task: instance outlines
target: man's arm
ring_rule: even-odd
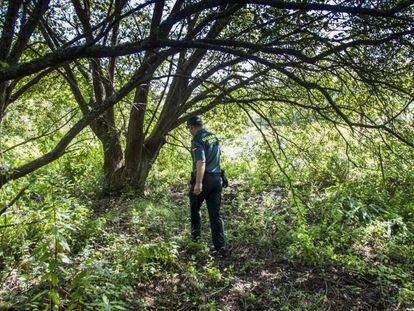
[[[197,196],[198,195],[202,192],[202,181],[204,176],[205,170],[205,160],[198,160],[196,164],[196,180],[194,188],[194,192]]]

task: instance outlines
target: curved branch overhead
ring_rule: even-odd
[[[71,61],[83,58],[93,58],[122,56],[141,52],[165,46],[162,41],[155,41],[151,37],[139,41],[116,45],[117,46],[103,46],[97,43],[91,45],[91,43],[75,46],[69,46],[46,54],[32,61],[18,64],[12,62],[8,63],[7,59],[3,62],[0,71],[0,82],[33,74],[49,67],[53,67],[58,66],[65,62]],[[338,13],[376,17],[381,18],[391,18],[395,17],[397,13],[401,12],[413,5],[413,1],[403,1],[393,7],[384,9],[378,8],[379,9],[366,8],[358,6],[351,6],[315,3],[304,3],[281,1],[227,1],[209,0],[197,3],[172,13],[171,15],[161,22],[158,28],[160,33],[167,31],[176,23],[184,20],[190,16],[199,12],[228,4],[255,5],[280,9],[285,10],[298,10],[303,12],[310,11],[319,11],[333,13]],[[131,12],[134,13],[139,10],[136,8],[125,14],[121,15],[116,21],[128,17]],[[141,9],[158,1],[150,1],[138,6]],[[83,37],[78,35],[75,40],[71,40],[68,44],[73,44]],[[95,26],[90,29],[91,32],[98,27]],[[98,25],[103,26],[101,21]]]
[[[218,40],[210,39],[189,41],[161,40],[153,40],[149,39],[135,43],[128,43],[115,46],[88,46],[88,45],[72,47],[56,51],[45,55],[36,60],[13,66],[4,67],[0,69],[0,82],[27,76],[48,68],[58,66],[76,59],[85,58],[104,58],[129,55],[158,48],[175,47],[185,49],[196,48],[210,50],[214,50],[237,55],[241,53],[235,48],[245,48],[270,54],[293,56],[299,60],[309,63],[314,63],[332,54],[340,52],[350,48],[361,46],[372,46],[379,45],[414,34],[414,29],[391,34],[380,39],[360,39],[335,46],[314,56],[308,56],[299,51],[292,48],[286,48],[270,47],[265,45],[231,40]],[[245,53],[245,59],[254,59],[254,56],[250,57]]]

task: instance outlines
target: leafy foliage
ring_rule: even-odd
[[[132,191],[117,198],[98,198],[95,193],[102,177],[97,169],[101,160],[93,149],[78,152],[43,171],[19,200],[1,218],[1,304],[9,307],[88,309],[184,308],[215,309],[264,308],[292,309],[304,307],[314,309],[339,308],[390,308],[413,305],[414,297],[413,269],[414,259],[411,247],[414,241],[412,170],[407,149],[403,160],[382,145],[383,174],[378,161],[378,145],[367,139],[365,149],[351,136],[344,143],[335,128],[319,128],[321,123],[305,123],[293,131],[290,123],[279,123],[278,132],[287,139],[280,145],[273,146],[293,183],[293,189],[286,185],[286,176],[278,170],[260,136],[243,117],[232,124],[239,133],[219,131],[220,115],[207,125],[219,132],[223,145],[223,166],[230,176],[231,188],[224,193],[223,211],[226,222],[226,232],[233,250],[227,259],[212,258],[208,250],[208,226],[205,222],[203,241],[199,243],[188,241],[188,211],[186,195],[186,168],[189,164],[188,150],[174,146],[165,148],[160,155],[149,181],[145,199],[136,197]],[[21,179],[20,183],[12,184],[2,190],[4,202],[8,202],[29,179]],[[394,143],[394,151],[401,147]],[[307,139],[318,143],[308,144]],[[297,151],[306,146],[302,153]]]
[[[0,81],[0,309],[64,310],[143,310],[166,309],[189,310],[322,310],[333,309],[394,310],[414,308],[414,173],[412,89],[413,8],[410,1],[271,1],[266,4],[201,1],[157,1],[140,4],[135,1],[0,1],[1,20]],[[188,117],[202,112],[206,127],[219,136],[222,147],[222,164],[231,182],[224,194],[222,211],[231,252],[227,258],[218,258],[209,253],[209,224],[204,220],[201,241],[196,243],[189,239],[189,211],[187,197],[190,162],[188,151],[191,137],[184,125]]]

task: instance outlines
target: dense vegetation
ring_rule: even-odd
[[[216,309],[329,309],[404,309],[413,305],[414,295],[413,270],[414,266],[413,167],[410,149],[395,145],[395,151],[404,152],[404,159],[386,149],[381,143],[368,140],[365,148],[360,148],[361,138],[349,140],[349,160],[346,154],[347,147],[336,131],[316,122],[305,122],[292,131],[292,123],[278,126],[302,151],[289,147],[284,148],[287,157],[280,164],[296,163],[287,175],[292,179],[293,192],[273,161],[261,138],[244,118],[229,124],[227,131],[219,130],[224,121],[215,114],[216,119],[209,124],[222,137],[224,164],[232,184],[225,192],[223,209],[228,237],[233,249],[231,255],[225,259],[215,258],[209,254],[209,230],[206,218],[202,242],[198,244],[188,240],[189,214],[186,183],[190,163],[188,151],[169,145],[161,154],[150,177],[145,198],[140,198],[131,192],[112,198],[100,197],[97,193],[103,177],[99,170],[101,159],[98,145],[87,140],[89,146],[84,145],[30,178],[11,185],[2,190],[2,204],[8,203],[23,186],[30,185],[14,206],[1,216],[1,300],[4,307],[43,308],[51,304],[74,308],[90,308],[134,309],[139,308]]]
[[[18,1],[0,1],[2,35],[0,43],[0,309],[37,310],[142,310],[147,309],[196,310],[408,310],[414,307],[414,214],[413,33],[413,1],[126,1]],[[189,149],[191,137],[184,125],[188,117],[202,113],[208,129],[217,134],[222,144],[222,165],[229,177],[230,187],[224,190],[222,211],[231,252],[225,259],[209,252],[210,232],[205,208],[202,239],[198,244],[189,239],[188,181],[191,167]]]

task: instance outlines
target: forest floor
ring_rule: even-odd
[[[188,239],[189,225],[189,210],[185,184],[160,197],[136,198],[132,196],[117,198],[92,199],[87,216],[68,238],[71,250],[59,276],[59,290],[62,307],[75,309],[136,310],[339,310],[397,310],[410,309],[412,302],[398,298],[400,281],[386,282],[371,272],[344,265],[337,261],[318,256],[318,251],[310,251],[287,237],[297,224],[283,188],[252,196],[237,190],[237,186],[224,191],[222,212],[225,220],[225,228],[231,251],[225,259],[209,254],[210,233],[206,207],[203,206],[203,235],[201,241],[196,243]],[[2,280],[4,284],[0,292],[0,310],[3,302],[3,309],[40,309],[42,298],[36,296],[46,287],[42,281],[42,272],[34,273],[33,279],[25,283],[17,276],[19,272],[15,270]],[[375,245],[366,245],[365,256],[373,256]]]
[[[148,211],[152,216],[153,222],[149,221],[144,228],[137,229],[146,231],[148,240],[157,243],[173,243],[175,250],[172,266],[166,265],[168,273],[155,273],[145,281],[137,284],[129,295],[140,299],[139,306],[156,310],[164,309],[187,310],[193,309],[246,310],[304,309],[311,310],[346,310],[399,309],[402,303],[390,305],[388,300],[392,288],[381,288],[373,277],[356,272],[329,261],[303,261],[286,253],[286,247],[277,243],[277,224],[271,224],[273,216],[282,213],[289,213],[288,208],[282,208],[286,200],[286,192],[281,189],[250,197],[240,199],[236,189],[224,191],[222,212],[226,223],[226,230],[231,251],[225,259],[209,254],[210,234],[208,218],[205,205],[203,211],[203,239],[196,244],[187,238],[189,230],[189,210],[185,186],[173,190],[170,196],[171,202],[157,206],[156,200]],[[119,234],[136,235],[137,224],[130,220],[135,217],[116,219]],[[113,212],[110,202],[106,210]],[[139,216],[147,219],[149,214]],[[97,209],[101,210],[98,202]]]
[[[232,233],[229,243],[231,251],[227,257],[210,256],[207,252],[210,241],[210,232],[205,212],[204,240],[198,246],[185,238],[188,231],[182,232],[180,247],[177,254],[182,269],[186,269],[190,263],[201,272],[211,259],[211,266],[217,269],[218,280],[214,280],[212,285],[201,284],[185,272],[170,279],[154,279],[137,287],[137,292],[149,309],[172,309],[183,310],[204,307],[228,310],[258,310],[295,309],[348,310],[352,309],[359,310],[382,309],[381,300],[381,289],[370,279],[349,273],[340,267],[321,262],[319,266],[289,260],[275,241],[270,238],[268,233],[262,231],[263,227],[252,225],[247,214],[235,207],[234,199],[238,196],[235,192],[224,192],[223,213],[226,223],[226,229]],[[177,194],[174,198],[175,204],[186,211],[187,197]],[[259,210],[271,193],[264,196],[258,196],[251,200],[249,204],[256,204]],[[275,192],[273,198],[283,202],[283,193]],[[183,219],[182,211],[177,214],[180,222],[189,220]],[[163,235],[155,238],[164,241]],[[255,231],[247,238],[250,230]],[[244,231],[240,236],[238,231]]]

